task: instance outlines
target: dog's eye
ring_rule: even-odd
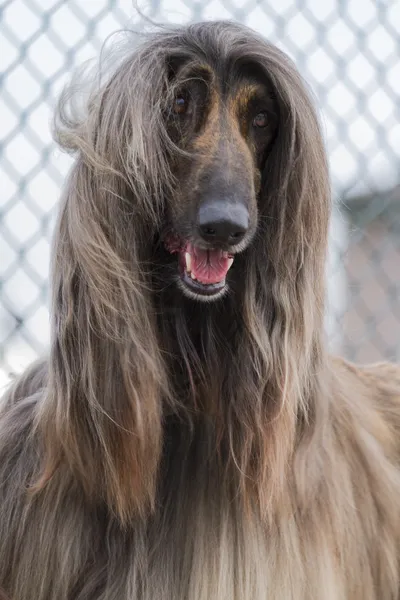
[[[267,114],[266,112],[260,112],[254,117],[253,122],[253,126],[258,128],[262,128],[266,127],[268,123]]]
[[[186,98],[182,95],[177,95],[174,101],[173,109],[174,113],[181,115],[185,113],[186,112],[188,103]]]

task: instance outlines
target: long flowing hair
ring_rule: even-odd
[[[289,456],[293,450],[299,417],[308,420],[316,408],[312,403],[317,372],[323,359],[320,337],[324,295],[323,278],[330,202],[327,166],[317,118],[307,90],[291,61],[280,51],[244,28],[224,22],[158,32],[129,52],[111,70],[91,79],[89,93],[73,83],[62,96],[56,120],[56,136],[61,145],[77,156],[66,186],[55,237],[52,270],[52,342],[47,393],[36,419],[43,433],[46,462],[38,486],[43,486],[60,464],[67,464],[92,500],[101,496],[123,522],[135,512],[143,514],[154,506],[157,477],[163,445],[163,418],[174,411],[185,415],[192,425],[197,405],[218,415],[216,440],[224,440],[229,463],[239,474],[241,492],[255,491],[262,512],[282,493]],[[255,63],[271,80],[279,109],[280,124],[274,145],[265,164],[260,199],[260,221],[257,236],[242,265],[243,283],[236,297],[228,300],[221,320],[221,307],[199,309],[197,318],[201,320],[201,344],[194,344],[185,309],[158,322],[165,305],[155,294],[151,267],[152,241],[162,225],[163,214],[176,185],[171,167],[172,155],[179,152],[169,137],[164,118],[173,90],[169,69],[173,59],[184,56],[187,60],[214,56],[214,60]],[[192,385],[194,403],[185,400],[171,373],[171,340],[177,336],[180,356]]]

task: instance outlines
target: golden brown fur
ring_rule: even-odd
[[[359,368],[327,355],[322,331],[324,272],[330,199],[326,158],[316,116],[303,82],[288,58],[244,27],[228,23],[205,23],[153,34],[93,84],[81,115],[69,103],[61,106],[57,126],[58,141],[77,155],[67,184],[55,237],[52,273],[52,339],[50,357],[34,365],[12,385],[0,408],[0,586],[14,600],[400,600],[400,370],[390,364]],[[254,230],[235,258],[227,292],[214,302],[200,303],[185,295],[175,281],[175,261],[163,248],[164,231],[188,231],[188,210],[209,186],[227,193],[243,185]],[[183,81],[207,90],[207,117],[196,136],[171,119],[167,111]],[[238,107],[248,106],[255,92],[261,95],[270,119],[263,138],[256,138]]]

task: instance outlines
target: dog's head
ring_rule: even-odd
[[[278,126],[278,108],[271,83],[265,73],[254,64],[245,60],[232,64],[227,56],[220,56],[212,47],[206,55],[171,59],[170,87],[166,112],[166,124],[178,151],[172,163],[172,170],[176,180],[175,193],[167,206],[168,224],[164,239],[167,250],[177,255],[178,283],[183,293],[194,299],[209,300],[221,297],[228,289],[230,276],[228,272],[235,260],[235,255],[243,251],[250,245],[257,230],[259,213],[258,204],[264,166]]]
[[[86,199],[88,215],[100,214],[107,238],[115,246],[114,237],[125,240],[127,261],[140,261],[140,274],[152,272],[152,287],[173,288],[195,300],[212,300],[222,298],[227,291],[244,285],[250,275],[254,289],[266,284],[259,272],[270,269],[269,286],[278,270],[286,269],[284,279],[294,281],[312,247],[324,261],[329,205],[328,179],[325,156],[316,115],[303,82],[290,60],[279,50],[245,27],[227,22],[198,23],[181,29],[164,30],[152,35],[117,67],[111,62],[112,72],[104,84],[94,86],[83,116],[80,120],[61,110],[61,126],[58,130],[62,145],[77,149],[89,172],[91,200]],[[258,273],[251,273],[249,255],[253,264],[259,264]]]

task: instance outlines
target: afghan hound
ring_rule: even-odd
[[[52,267],[52,336],[49,358],[36,364],[12,384],[2,404],[0,420],[0,586],[12,600],[400,600],[400,374],[390,364],[361,368],[328,355],[323,333],[324,276],[330,206],[330,188],[326,157],[316,114],[307,89],[291,61],[282,52],[245,27],[228,22],[211,22],[157,30],[104,66],[101,76],[92,77],[87,94],[74,85],[63,95],[56,119],[57,140],[77,157],[67,182],[56,230]]]

